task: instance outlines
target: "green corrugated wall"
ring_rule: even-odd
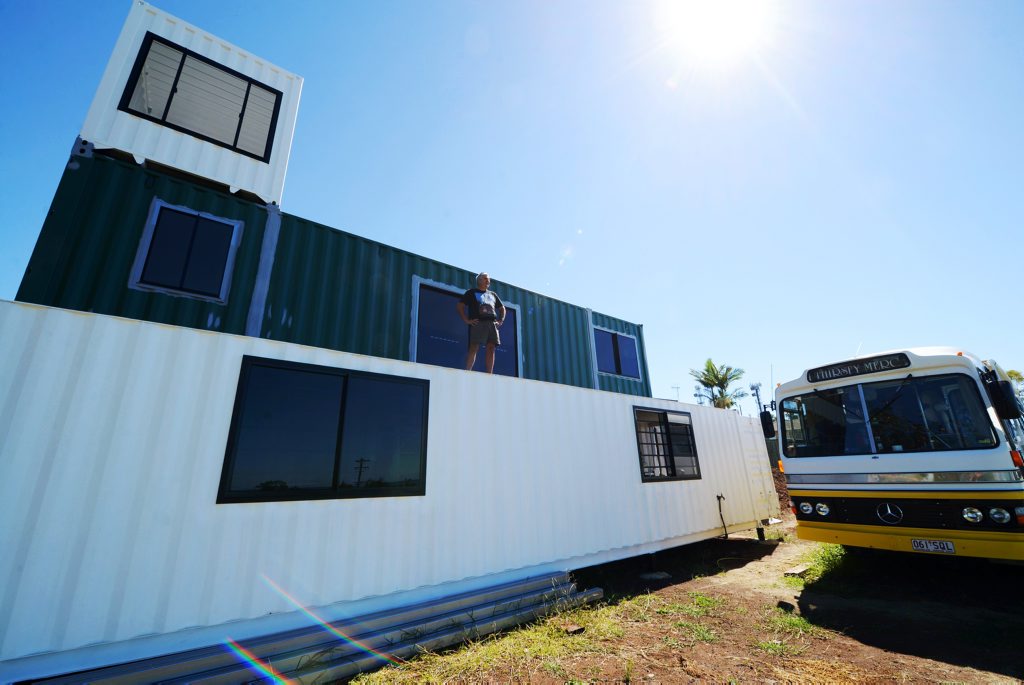
[[[244,333],[248,308],[257,270],[267,213],[265,207],[165,174],[107,158],[73,157],[65,170],[16,297],[19,301],[238,334]],[[185,206],[221,217],[245,221],[242,239],[237,255],[227,304],[223,305],[189,298],[129,289],[128,281],[153,196],[172,204]]]
[[[267,218],[266,208],[192,182],[105,157],[72,158],[64,174],[17,296],[17,300],[244,335],[254,291]],[[472,286],[475,273],[283,213],[259,331],[260,337],[395,359],[409,360],[412,330],[413,276],[466,289]],[[506,302],[519,305],[523,377],[585,387],[595,387],[622,393],[651,396],[641,327],[495,280],[493,287]],[[228,298],[225,305],[129,289],[127,285],[152,198],[246,223]],[[590,327],[591,315],[595,325],[636,336],[643,378],[638,380],[595,374]]]

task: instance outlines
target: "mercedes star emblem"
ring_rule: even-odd
[[[879,519],[884,523],[891,525],[899,524],[902,521],[904,514],[900,506],[887,502],[879,505],[876,509],[876,513]]]

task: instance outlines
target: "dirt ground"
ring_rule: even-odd
[[[574,572],[578,588],[602,587],[605,600],[591,610],[567,612],[454,651],[436,659],[467,659],[444,670],[381,671],[366,682],[579,683],[611,682],[696,683],[855,683],[912,682],[1012,683],[1024,680],[1024,565],[997,564],[981,560],[854,550],[797,540],[783,480],[776,474],[784,522],[769,529],[769,541],[760,543],[751,531]],[[787,576],[787,572],[810,565],[804,577]]]
[[[793,516],[785,509],[785,520],[775,531],[784,541],[760,543],[752,536],[713,540],[655,555],[581,571],[577,575],[582,585],[603,586],[610,601],[649,592],[654,610],[628,627],[614,657],[584,656],[595,663],[565,668],[567,672],[594,674],[586,680],[669,682],[732,682],[828,683],[921,682],[1013,683],[1024,679],[1024,567],[969,559],[847,550],[837,566],[811,583],[785,577],[786,572],[800,566],[820,546],[795,539]],[[717,605],[705,616],[683,620],[671,608],[685,606],[699,596],[713,598]],[[664,571],[672,576],[654,585],[640,576],[651,571]],[[635,655],[631,670],[624,672],[621,655]],[[779,485],[780,499],[788,503],[784,482]],[[533,682],[559,682],[539,675]]]

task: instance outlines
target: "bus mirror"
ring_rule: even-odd
[[[774,438],[776,435],[776,430],[771,412],[765,410],[760,413],[760,417],[763,433],[766,438]]]
[[[1008,381],[1001,380],[996,383],[989,386],[989,392],[993,407],[1001,420],[1014,420],[1022,417],[1021,408],[1015,396],[1012,384]]]

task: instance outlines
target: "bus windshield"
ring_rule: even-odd
[[[998,441],[976,385],[970,377],[962,374],[915,377],[910,374],[903,379],[859,384],[822,390],[784,399],[781,404],[781,424],[783,449],[786,457],[818,457],[869,454],[984,449],[994,447]]]

